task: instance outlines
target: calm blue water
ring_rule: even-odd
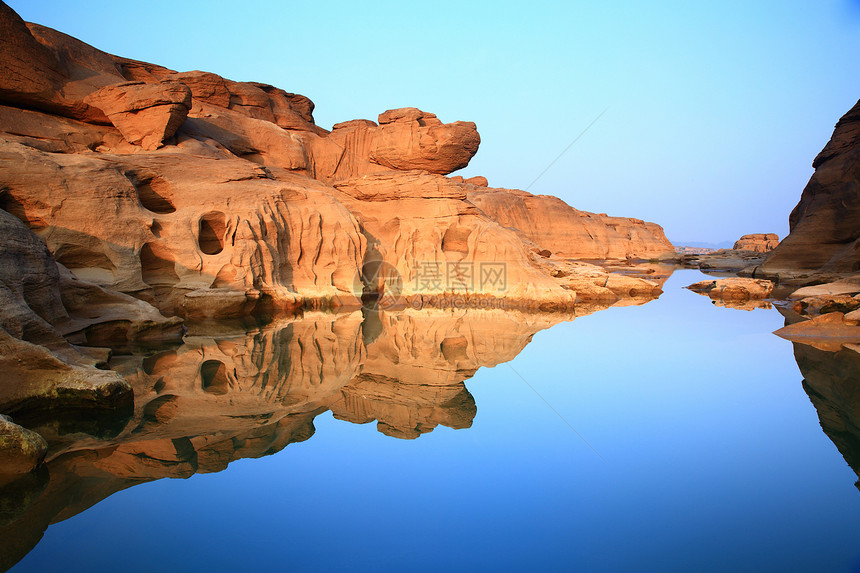
[[[680,288],[699,279],[699,272],[679,271],[670,278],[661,299],[639,307],[610,309],[541,331],[512,362],[480,370],[466,384],[478,407],[471,429],[453,430],[441,426],[415,440],[400,440],[378,433],[374,424],[358,425],[334,419],[329,411],[315,417],[316,435],[265,458],[236,460],[223,472],[148,482],[114,494],[85,512],[50,526],[41,541],[12,571],[213,571],[252,570],[329,571],[549,570],[556,571],[860,571],[860,493],[854,486],[857,477],[820,427],[817,414],[804,391],[790,343],[770,334],[784,323],[776,310],[742,311],[715,307],[705,298]],[[560,419],[520,376],[538,391],[566,421]]]

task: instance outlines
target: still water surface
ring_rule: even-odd
[[[474,313],[404,323],[388,316],[351,339],[352,320],[292,327],[279,340],[258,341],[246,357],[279,352],[271,368],[292,373],[293,381],[239,382],[248,366],[230,364],[223,356],[237,356],[235,340],[198,344],[209,363],[208,394],[199,400],[182,387],[183,355],[179,351],[161,362],[150,360],[137,383],[154,387],[147,396],[136,389],[137,401],[160,399],[136,423],[96,458],[80,455],[62,467],[78,481],[59,494],[53,484],[44,491],[55,499],[31,510],[45,515],[21,523],[57,521],[12,571],[218,571],[258,569],[296,571],[578,570],[583,571],[860,571],[860,494],[854,484],[857,477],[819,423],[819,414],[805,391],[792,344],[771,334],[785,322],[777,310],[742,311],[717,307],[682,287],[702,278],[696,271],[676,271],[660,299],[644,305],[609,309],[561,323],[476,318]],[[291,414],[260,414],[263,403],[289,404]],[[218,403],[233,409],[228,417],[212,412]],[[280,429],[249,434],[249,426]],[[130,446],[135,435],[149,445]],[[185,414],[185,403],[200,415]],[[173,475],[189,478],[145,480]]]

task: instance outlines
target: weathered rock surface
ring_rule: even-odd
[[[758,252],[764,253],[773,250],[779,243],[778,235],[770,233],[766,234],[751,234],[743,235],[739,240],[735,242],[732,248],[734,250],[740,250]]]
[[[781,279],[800,279],[814,277],[835,277],[860,270],[860,168],[860,101],[837,122],[830,140],[813,162],[815,172],[803,191],[799,202],[789,217],[790,233],[770,254],[757,273],[763,276],[777,276]]]
[[[50,29],[23,23],[7,8],[3,23],[9,28],[10,77],[0,111],[0,205],[29,225],[48,246],[54,257],[80,279],[154,303],[165,314],[189,317],[230,316],[295,308],[302,305],[354,305],[374,288],[366,267],[385,263],[399,273],[406,297],[444,296],[456,289],[421,280],[417,273],[430,267],[468,269],[475,275],[460,281],[462,295],[526,301],[556,309],[596,296],[590,285],[597,282],[592,271],[577,295],[576,274],[541,262],[534,252],[594,258],[649,257],[664,249],[653,245],[665,240],[659,227],[639,221],[580,213],[564,205],[560,210],[582,223],[583,233],[559,226],[559,233],[519,234],[484,209],[476,209],[470,195],[486,186],[485,178],[450,180],[440,176],[465,166],[478,149],[480,138],[473,122],[444,123],[433,114],[409,107],[380,113],[378,121],[356,120],[337,124],[331,133],[314,126],[310,99],[264,84],[231,81],[202,71],[177,72],[155,65],[112,56]],[[495,265],[504,269],[504,281],[488,286],[481,271]],[[625,282],[603,272],[603,285]],[[549,214],[539,209],[532,214],[538,219]],[[568,253],[562,243],[578,242]],[[551,199],[530,196],[537,204]],[[27,68],[27,79],[14,73]]]
[[[138,144],[146,150],[154,150],[162,146],[165,140],[173,136],[185,120],[191,107],[191,91],[185,84],[177,82],[162,82],[155,84],[146,84],[142,82],[128,82],[103,87],[86,97],[87,103],[101,109],[129,143]]]
[[[806,297],[797,301],[792,307],[794,311],[801,315],[818,315],[833,312],[849,313],[860,308],[860,299],[849,295],[832,295],[830,296],[814,296]]]
[[[0,412],[28,414],[30,423],[61,415],[60,408],[106,409],[116,417],[66,416],[62,423],[118,430],[133,404],[130,385],[114,372],[101,370],[114,350],[183,339],[182,318],[268,316],[316,307],[358,307],[362,299],[391,295],[403,306],[445,308],[482,303],[580,315],[616,304],[638,304],[660,294],[658,283],[555,257],[551,234],[538,235],[548,246],[505,224],[472,202],[470,195],[486,188],[486,178],[447,178],[443,176],[467,165],[481,144],[475,123],[444,123],[433,114],[413,108],[387,110],[374,122],[361,119],[337,124],[331,132],[314,125],[312,101],[266,84],[232,81],[203,71],[177,72],[157,65],[110,55],[57,31],[24,21],[0,2],[0,230],[7,239],[0,247],[0,364],[7,376],[0,388]],[[365,346],[351,347],[357,327],[348,320],[337,320],[330,338],[342,342],[328,386],[308,387],[309,396],[284,389],[303,409],[286,413],[304,418],[282,424],[305,436],[312,413],[337,401],[343,416],[373,417],[391,434],[411,438],[442,423],[465,428],[474,412],[461,381],[472,366],[445,371],[444,389],[408,389],[403,364],[360,367]],[[268,416],[280,390],[255,378],[259,362],[225,371],[228,359],[211,350],[201,355],[190,342],[170,358],[186,382],[147,378],[148,390],[136,386],[135,408],[149,407],[140,423],[173,419],[180,403],[200,401],[198,382],[206,386],[205,403],[225,406],[211,397],[243,391],[242,383],[255,383],[255,398],[232,396],[244,416]],[[577,217],[595,220],[590,236],[561,230],[561,243],[573,236],[603,245],[590,251],[581,243],[577,252],[594,252],[596,258],[646,256],[663,231],[640,221],[577,213]],[[442,348],[446,362],[478,364],[469,353],[476,346],[465,332],[429,341]],[[190,459],[190,450],[157,437],[151,459]],[[119,465],[148,459],[141,450],[115,450]],[[355,410],[346,403],[371,394],[377,398]],[[356,391],[340,396],[334,386],[351,384]],[[251,450],[261,451],[266,440],[257,434]],[[401,407],[411,391],[413,403],[404,417]],[[235,432],[258,432],[238,424]],[[184,433],[195,425],[186,419]]]
[[[810,345],[823,350],[836,351],[846,344],[860,344],[860,327],[857,320],[848,319],[842,312],[835,311],[826,314],[822,314],[813,318],[788,325],[774,332],[778,336],[792,341]]]
[[[701,281],[690,285],[685,288],[701,294],[706,295],[713,299],[720,299],[726,301],[737,301],[760,300],[768,297],[775,287],[771,281],[759,279],[741,278],[725,278],[723,279]]]
[[[444,124],[434,115],[411,107],[385,111],[379,115],[379,124],[366,120],[355,120],[335,124],[331,133],[323,139],[312,134],[299,134],[312,159],[314,176],[325,181],[338,181],[370,173],[397,171],[423,170],[435,174],[447,174],[466,166],[478,150],[480,138],[474,123],[461,121]]]
[[[581,259],[648,259],[674,256],[674,248],[659,225],[639,220],[580,211],[569,206],[559,198],[543,195],[535,195],[519,190],[473,188],[469,190],[468,199],[490,217],[503,226],[515,228],[542,249],[547,249],[554,257]]]
[[[854,295],[860,293],[860,275],[853,275],[841,279],[837,281],[821,284],[803,287],[793,291],[789,297],[792,299],[799,299],[809,297],[828,297],[842,295]]]
[[[47,444],[41,436],[14,423],[8,416],[0,415],[0,483],[4,482],[9,476],[27,473],[34,470],[43,460],[47,451]]]

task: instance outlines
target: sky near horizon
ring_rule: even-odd
[[[310,97],[316,103],[315,119],[323,127],[354,118],[373,119],[387,109],[412,106],[437,114],[442,121],[475,121],[483,141],[476,156],[460,176],[485,175],[494,187],[525,188],[534,193],[557,195],[578,209],[644,219],[661,224],[675,243],[732,241],[749,232],[788,233],[788,216],[812,172],[811,162],[830,137],[835,122],[860,99],[857,59],[860,46],[860,0],[687,2],[455,2],[443,0],[430,4],[395,2],[169,2],[157,0],[143,4],[102,0],[88,1],[6,0],[25,20],[52,27],[110,53],[159,64],[180,71],[203,69],[234,80],[263,82]],[[581,133],[581,137],[537,181],[532,183]]]

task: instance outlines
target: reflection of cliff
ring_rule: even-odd
[[[407,311],[399,313],[382,313],[368,312],[365,320],[367,352],[360,374],[342,388],[340,399],[330,407],[336,418],[362,424],[377,419],[379,430],[387,435],[403,438],[415,438],[441,424],[455,429],[470,427],[477,408],[463,381],[471,377],[481,367],[490,367],[513,359],[530,341],[534,333],[564,319],[545,314],[527,314],[498,310],[476,312],[440,310]]]
[[[802,343],[794,343],[794,352],[797,363],[804,377],[803,387],[817,411],[823,431],[832,440],[851,468],[860,476],[860,354],[854,348],[844,348],[836,352],[823,351]],[[855,485],[860,489],[860,479]]]
[[[135,408],[125,426],[93,429],[56,420],[35,429],[49,441],[48,461],[41,471],[9,484],[0,484],[0,571],[10,567],[34,547],[49,524],[68,519],[123,488],[165,477],[186,478],[196,473],[223,471],[232,460],[274,454],[293,442],[306,440],[314,433],[313,418],[331,408],[336,418],[363,424],[377,419],[379,431],[398,438],[415,438],[441,424],[453,428],[469,428],[478,409],[463,382],[483,366],[492,366],[513,359],[537,332],[571,316],[499,311],[448,310],[405,311],[394,313],[364,311],[340,314],[315,313],[299,319],[281,321],[253,331],[187,336],[183,345],[148,356],[121,356],[111,363],[134,388]]]

